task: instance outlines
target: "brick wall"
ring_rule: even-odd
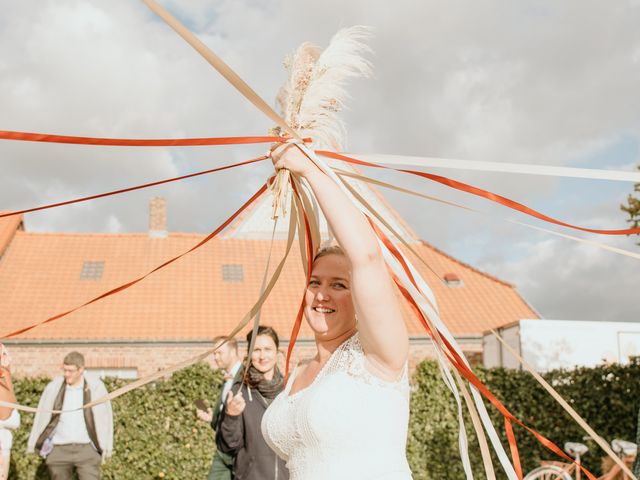
[[[71,343],[57,344],[31,343],[13,341],[5,343],[12,357],[12,371],[16,377],[33,376],[54,376],[60,374],[63,357],[70,351],[78,351],[84,355],[87,368],[104,369],[136,369],[140,378],[205,352],[212,347],[208,342],[174,343],[125,343],[103,344]],[[419,361],[436,358],[431,342],[426,339],[412,339],[410,343],[409,368],[411,374]],[[460,339],[459,342],[463,350],[472,363],[480,363],[482,356],[482,343],[480,338],[476,339]],[[312,357],[315,353],[315,344],[307,339],[298,342],[292,358],[292,366],[302,359]],[[288,342],[283,342],[281,346],[283,361],[286,354]],[[246,344],[240,343],[241,350],[246,352]],[[213,360],[211,355],[206,360],[213,366]]]

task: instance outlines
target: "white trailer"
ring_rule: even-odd
[[[533,367],[538,371],[544,371],[560,368],[573,368],[577,366],[593,366],[604,363],[627,363],[630,357],[640,355],[640,322],[612,322],[533,319],[535,320],[522,320],[496,329],[497,333]],[[521,368],[518,360],[489,332],[483,333],[483,363],[487,367]]]

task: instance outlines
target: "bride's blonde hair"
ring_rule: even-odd
[[[319,258],[330,255],[335,254],[333,255],[347,256],[343,250],[340,246],[336,245],[332,245],[330,246],[321,248],[316,254],[313,260],[314,264]]]

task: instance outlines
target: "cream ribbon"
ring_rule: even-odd
[[[546,165],[527,164],[465,160],[450,159],[430,157],[404,156],[396,155],[344,153],[347,155],[367,162],[388,165],[402,165],[451,169],[460,169],[468,171],[476,170],[476,171],[509,173],[561,177],[567,177],[631,182],[640,182],[640,172],[631,172],[611,170],[568,167],[562,167]]]

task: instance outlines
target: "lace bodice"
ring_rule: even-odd
[[[266,441],[277,454],[287,461],[291,480],[350,479],[406,480],[411,478],[405,452],[409,413],[409,388],[406,367],[401,379],[395,382],[381,380],[366,369],[365,358],[357,333],[342,344],[332,355],[310,386],[293,394],[289,394],[294,378],[289,380],[286,388],[274,401],[263,416],[262,431]]]

